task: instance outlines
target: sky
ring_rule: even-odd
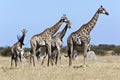
[[[107,16],[103,14],[100,15],[98,20],[96,24],[94,29],[91,31],[90,36],[91,34],[91,39],[90,44],[94,45],[105,44],[109,44],[120,45],[120,9],[119,11],[120,5],[120,0],[0,0],[0,46],[2,47],[11,46],[18,41],[17,39],[17,35],[22,35],[21,30],[24,29],[28,30],[27,34],[26,32],[25,42],[24,40],[25,46],[26,47],[30,47],[30,40],[33,35],[40,33],[46,29],[47,28],[52,26],[59,21],[63,14],[67,14],[66,15],[71,22],[71,29],[68,29],[63,39],[63,45],[67,45],[67,39],[69,35],[73,32],[77,30],[84,24],[88,22],[93,16],[97,10],[101,5],[109,12],[109,16]],[[60,31],[64,28],[65,24],[64,24],[60,27],[59,31]]]

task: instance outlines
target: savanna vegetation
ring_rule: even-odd
[[[120,55],[120,46],[113,45],[101,44],[99,45],[93,45],[91,46],[91,50],[95,51],[96,55],[102,55],[100,56],[109,55]],[[0,47],[0,55],[3,56],[10,56],[11,55],[11,51],[9,46],[5,47]],[[66,54],[68,49],[67,46],[63,46],[61,50],[61,52],[65,53]],[[83,51],[83,47],[77,47],[76,45],[76,48],[79,54],[81,54]],[[26,52],[30,51],[30,48],[25,48],[25,52]],[[43,47],[42,52],[43,54],[45,49]]]
[[[119,73],[120,75],[120,56],[116,56],[116,55],[120,55],[120,46],[112,45],[107,45],[103,44],[96,46],[97,45],[92,45],[91,48],[91,50],[95,51],[97,59],[94,61],[88,61],[87,64],[88,66],[84,68],[80,66],[83,64],[83,57],[82,55],[78,56],[78,58],[77,59],[73,61],[73,66],[71,67],[68,66],[68,58],[64,57],[64,55],[62,55],[62,64],[60,64],[58,60],[58,66],[51,66],[47,67],[47,58],[42,66],[40,65],[42,57],[39,62],[36,59],[36,65],[35,67],[31,66],[29,62],[29,58],[24,59],[22,65],[19,61],[18,67],[15,67],[11,68],[10,61],[10,56],[11,52],[10,51],[10,47],[1,47],[0,50],[0,80],[119,80],[120,78]],[[64,46],[61,51],[62,51],[62,54],[66,54],[67,52],[67,46]],[[76,50],[77,48],[79,54],[83,53],[82,52],[82,48],[76,47]],[[28,48],[25,48],[25,52],[27,52],[31,49]],[[43,50],[44,52],[44,49]]]

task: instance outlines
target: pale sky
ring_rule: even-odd
[[[108,11],[110,15],[108,16],[102,14],[100,15],[96,25],[95,26],[91,33],[91,40],[90,44],[96,45],[101,44],[111,44],[120,45],[120,9],[119,11],[120,5],[120,0],[119,1],[117,0],[0,0],[0,46],[4,47],[7,46],[12,46],[16,41],[17,43],[17,35],[22,35],[21,31],[19,30],[26,29],[28,30],[28,34],[27,32],[24,43],[26,44],[25,47],[30,47],[30,43],[29,41],[33,35],[40,33],[46,29],[47,28],[52,26],[57,22],[58,22],[61,17],[65,14],[67,15],[68,19],[72,22],[71,29],[68,30],[64,38],[63,39],[64,45],[67,45],[67,41],[66,41],[69,35],[73,32],[79,29],[81,26],[82,25],[88,22],[93,16],[97,10],[101,5]],[[59,31],[60,31],[64,28],[65,24],[63,24],[60,29]]]

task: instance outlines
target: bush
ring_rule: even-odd
[[[8,47],[6,48],[5,48],[0,51],[0,55],[3,56],[10,56],[11,54],[11,49],[12,48]]]
[[[95,52],[97,55],[101,55],[102,56],[106,55],[105,50],[95,50]]]
[[[109,54],[105,52],[108,51],[104,48],[100,46],[91,46],[91,50],[95,52],[97,54],[95,55],[99,55],[103,56]]]
[[[115,53],[115,55],[120,55],[120,46],[119,46],[117,47],[116,47],[113,49]]]
[[[75,51],[76,49],[79,55],[82,51],[83,53],[83,47],[81,46],[75,46]],[[67,54],[68,52],[68,48],[69,47],[65,46],[61,49],[61,53],[62,52]]]

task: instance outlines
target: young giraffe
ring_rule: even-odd
[[[51,44],[52,50],[52,58],[55,57],[56,58],[55,61],[56,66],[57,64],[58,56],[60,60],[60,64],[61,62],[61,55],[60,50],[62,46],[62,42],[63,44],[62,40],[65,35],[66,32],[68,28],[71,28],[71,24],[70,20],[69,20],[65,22],[66,24],[62,31],[58,32],[55,36],[53,36]],[[45,56],[43,58],[41,65],[43,64],[45,59],[47,55],[46,53]],[[57,53],[54,54],[53,52],[55,52],[53,51],[57,50]]]
[[[82,26],[82,27],[75,32],[71,33],[67,40],[68,48],[69,63],[69,66],[73,65],[72,64],[72,54],[75,49],[76,44],[78,46],[83,46],[84,48],[84,54],[83,52],[84,60],[84,66],[86,66],[86,61],[87,51],[89,46],[90,38],[90,33],[91,31],[94,27],[97,21],[100,14],[104,14],[109,15],[109,13],[101,6],[97,11],[91,20],[87,23],[83,25]]]
[[[33,61],[33,66],[35,66],[35,62],[34,58],[36,50],[42,46],[46,46],[46,48],[48,52],[48,61],[47,65],[49,66],[49,62],[50,60],[53,65],[51,57],[51,45],[52,37],[58,30],[63,23],[64,22],[66,22],[68,20],[66,16],[67,15],[63,15],[63,17],[61,17],[61,19],[53,26],[49,28],[48,28],[41,33],[39,34],[34,35],[31,39],[30,41],[31,45],[31,52],[30,50],[31,54],[30,59],[30,64],[32,59]]]
[[[11,48],[12,55],[11,58],[11,66],[13,66],[13,59],[15,62],[15,66],[17,67],[18,56],[21,62],[22,61],[21,58],[24,51],[23,47],[24,43],[24,39],[27,32],[27,31],[28,30],[24,29],[20,31],[23,33],[21,34],[23,34],[21,38],[18,38],[18,42],[15,43]]]

